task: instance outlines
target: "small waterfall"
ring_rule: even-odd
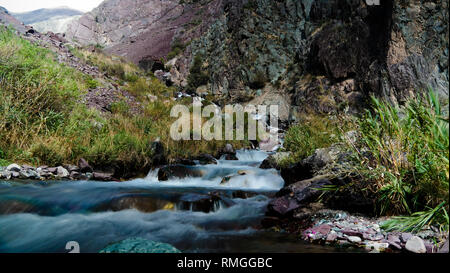
[[[268,156],[268,155],[266,152],[258,150],[237,150],[236,153],[237,158],[241,161],[254,162],[261,162],[265,160]]]
[[[158,169],[150,170],[150,171],[146,177],[145,180],[151,182],[158,182],[158,176],[159,168],[156,168]]]

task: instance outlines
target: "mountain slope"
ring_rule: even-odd
[[[24,33],[28,30],[27,29],[22,22],[21,22],[11,15],[5,8],[0,6],[0,24],[4,25],[5,26],[10,26],[14,27],[17,31]]]
[[[62,33],[66,31],[69,23],[73,20],[80,18],[83,12],[66,7],[58,7],[60,8],[46,9],[40,9],[28,12],[22,13],[14,13],[13,16],[24,23],[24,24],[33,26],[37,30],[41,32],[51,31],[57,33]]]
[[[189,1],[169,0],[165,1],[153,0],[107,0],[92,11],[84,15],[78,20],[69,26],[67,37],[84,45],[93,44],[100,44],[105,47],[108,52],[123,56],[132,61],[137,63],[145,57],[150,57],[157,59],[164,57],[171,51],[171,44],[175,36],[180,36],[185,41],[198,37],[206,31],[217,15],[222,13],[222,0],[203,1]]]
[[[136,64],[140,63],[144,66],[163,57],[170,59],[172,81],[192,92],[214,94],[221,103],[230,102],[279,103],[283,111],[283,121],[299,112],[310,110],[327,113],[343,109],[354,112],[363,105],[369,94],[376,94],[401,103],[416,92],[431,87],[435,89],[444,97],[448,97],[448,0],[441,0],[433,2],[418,0],[404,2],[385,0],[378,6],[368,6],[364,1],[256,0],[204,0],[188,1],[166,0],[109,0],[71,24],[66,36],[82,44],[99,44],[106,47],[106,51],[123,56]],[[190,82],[188,77],[194,62],[194,56],[198,56],[197,62],[207,82]]]

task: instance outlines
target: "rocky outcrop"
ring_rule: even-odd
[[[203,70],[209,74],[208,92],[220,97],[223,102],[249,102],[266,94],[288,94],[287,105],[291,105],[286,118],[294,120],[297,114],[309,110],[326,113],[342,110],[357,113],[370,94],[386,97],[392,101],[403,103],[405,99],[430,86],[435,89],[444,97],[448,97],[448,10],[448,1],[382,1],[380,6],[367,6],[364,1],[294,1],[288,0],[280,1],[255,0],[251,1],[227,1],[222,15],[213,23],[205,34],[191,43],[184,55],[178,58],[172,68],[171,74],[186,79],[193,56],[201,56]]]
[[[323,113],[338,111],[358,112],[370,94],[386,97],[394,102],[404,102],[406,98],[431,86],[444,97],[448,97],[448,0],[442,0],[431,2],[422,0],[404,1],[383,0],[380,5],[368,6],[365,1],[310,1],[228,0],[196,1],[108,0],[73,24],[67,33],[68,37],[83,44],[98,43],[106,46],[107,51],[123,56],[150,69],[162,57],[169,57],[171,81],[178,85],[187,86],[197,92],[214,94],[217,102],[221,105],[231,102],[267,104],[279,104],[281,121],[295,121],[298,114],[311,110]],[[189,83],[188,75],[194,63],[194,57],[198,57],[204,81],[198,87],[195,82]]]
[[[137,64],[144,59],[153,59],[158,60],[166,56],[171,51],[174,38],[178,38],[183,42],[188,42],[191,38],[198,38],[221,10],[220,0],[210,1],[189,1],[169,0],[165,1],[155,0],[108,0],[70,25],[66,33],[68,38],[84,45],[95,44],[100,44],[106,47],[106,51],[125,57]]]

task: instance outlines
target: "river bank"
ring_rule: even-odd
[[[32,252],[62,252],[64,241],[69,237],[79,242],[83,251],[97,252],[110,243],[136,236],[173,245],[184,252],[397,252],[404,251],[436,253],[446,238],[431,230],[415,234],[383,231],[380,227],[386,218],[372,219],[365,216],[327,209],[316,202],[303,209],[303,217],[278,219],[277,227],[268,227],[267,222],[274,219],[267,216],[268,210],[285,183],[276,169],[260,169],[260,165],[268,156],[267,152],[256,151],[236,151],[236,160],[218,159],[214,162],[192,162],[188,165],[178,164],[190,172],[200,174],[195,176],[173,172],[162,182],[160,169],[152,171],[145,177],[121,183],[109,182],[98,182],[93,174],[90,181],[38,181],[27,179],[4,180],[0,184],[0,222],[3,228],[0,237],[7,243],[0,248],[1,252],[21,251]],[[29,228],[42,225],[42,232],[36,233]],[[19,174],[27,171],[28,166],[21,166]],[[99,235],[95,238],[85,235],[93,232]],[[50,237],[57,229],[59,235],[55,238]],[[136,224],[128,228],[131,220]],[[86,165],[76,171],[86,170]],[[49,170],[41,167],[40,171]]]

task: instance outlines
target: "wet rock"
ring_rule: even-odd
[[[196,177],[200,177],[204,175],[204,172],[196,168],[190,167],[191,166],[179,165],[169,165],[159,169],[158,174],[158,180],[161,181],[166,181],[170,179],[177,178]]]
[[[226,144],[223,150],[224,153],[229,154],[235,154],[236,152],[231,144],[227,143],[229,144]]]
[[[285,168],[281,168],[280,173],[280,174],[284,180],[286,186],[302,180],[309,179],[313,177],[313,173],[311,168],[309,165],[302,163],[304,162],[300,162],[298,163],[289,165],[289,166]]]
[[[225,154],[225,155],[224,159],[227,160],[238,160],[237,156],[235,155],[237,154]]]
[[[182,196],[179,200],[178,209],[195,211],[199,211],[207,213],[216,210],[216,207],[221,200],[222,200],[220,196],[216,194],[203,195],[201,194],[187,194]]]
[[[167,159],[165,149],[163,144],[158,140],[155,140],[151,145],[152,156],[152,160],[153,166],[159,166],[167,164]]]
[[[405,246],[406,249],[411,252],[418,253],[425,253],[427,252],[426,247],[423,241],[420,237],[416,236],[412,236],[407,242]]]
[[[196,165],[196,164],[193,160],[189,159],[177,159],[175,162],[175,164],[190,166],[192,166]]]
[[[21,213],[31,213],[36,211],[35,207],[31,204],[24,202],[16,200],[3,200],[5,201],[0,201],[0,215],[14,214]]]
[[[17,164],[9,164],[11,165],[7,166],[6,170],[12,172],[20,172],[21,168],[21,166]]]
[[[93,172],[92,175],[92,179],[98,181],[114,181],[115,179],[113,177],[113,173],[94,172]]]
[[[216,164],[217,164],[217,160],[211,155],[207,154],[202,154],[196,158],[199,162],[201,165]]]
[[[166,200],[163,200],[149,196],[141,195],[128,195],[126,196],[119,196],[105,202],[99,206],[98,206],[93,210],[97,212],[110,211],[119,211],[133,209],[140,211],[140,212],[149,213],[165,209],[174,209],[174,204]]]
[[[270,217],[271,215],[278,216],[286,216],[294,210],[300,207],[301,206],[299,202],[294,198],[287,196],[283,196],[272,200],[269,204],[268,207],[268,211],[267,213]]]
[[[311,202],[315,201],[319,196],[322,192],[318,189],[323,187],[323,186],[332,184],[332,183],[327,176],[320,176],[311,179],[305,180],[295,183],[283,188],[277,193],[277,197],[269,203],[268,208],[268,213],[283,216],[292,211]]]
[[[287,160],[291,155],[291,152],[278,152],[268,157],[261,163],[260,168],[263,169],[271,169],[271,168],[279,170],[281,167],[280,168],[280,164],[283,160]]]
[[[168,244],[152,241],[142,238],[131,238],[115,243],[111,244],[106,247],[99,252],[101,253],[182,253],[178,249]]]
[[[92,173],[93,171],[93,169],[84,158],[80,158],[78,162],[78,166],[81,172],[85,173],[89,172]]]

